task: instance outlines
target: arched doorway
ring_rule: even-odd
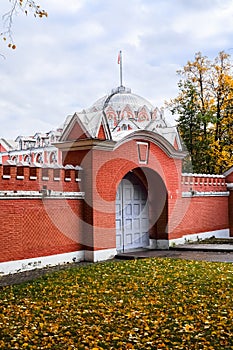
[[[122,179],[117,189],[116,202],[116,248],[119,253],[127,250],[147,247],[149,244],[149,211],[147,197],[147,191],[139,179],[134,174],[130,172]]]

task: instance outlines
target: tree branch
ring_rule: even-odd
[[[2,36],[4,41],[8,41],[8,47],[15,49],[16,47],[17,46],[13,44],[13,33],[12,29],[13,25],[13,20],[14,16],[20,12],[22,12],[26,15],[30,12],[34,14],[35,17],[40,17],[38,18],[46,17],[48,16],[47,12],[39,7],[41,6],[39,4],[38,6],[34,0],[8,0],[11,4],[11,9],[2,16],[3,23],[6,30],[1,33],[0,32],[0,36]]]

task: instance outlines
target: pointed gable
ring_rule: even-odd
[[[111,128],[115,127],[117,124],[117,112],[110,106],[109,105],[105,111],[105,115],[106,114],[109,125]]]
[[[78,121],[76,121],[67,138],[67,141],[70,141],[80,139],[84,139],[89,138],[86,131],[85,132]]]
[[[101,140],[111,139],[111,133],[108,124],[106,116],[104,115],[102,111],[94,112],[88,112],[84,111],[81,113],[75,113],[74,115],[65,129],[61,138],[61,141],[77,141],[75,140],[98,138]]]
[[[74,141],[79,139],[83,139],[90,138],[90,135],[85,127],[76,113],[75,113],[66,127],[61,137],[61,141]]]
[[[129,105],[127,104],[122,110],[120,116],[121,119],[135,119],[135,115],[133,111]]]
[[[161,114],[158,107],[157,107],[153,110],[152,115],[152,120],[155,120],[160,118],[160,114]]]
[[[145,106],[144,106],[140,108],[138,114],[138,121],[145,121],[145,120],[149,121],[151,119],[150,117],[150,113],[147,107]]]

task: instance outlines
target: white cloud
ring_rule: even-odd
[[[64,0],[41,0],[37,3],[39,3],[41,7],[42,8],[48,11],[50,15],[57,14],[67,15],[71,14],[76,13],[81,10],[84,6],[86,2],[85,0],[68,0],[70,1]],[[52,14],[50,11],[51,9],[53,12]]]
[[[232,47],[233,18],[233,4],[231,0],[222,1],[218,0],[128,0],[109,1],[101,0],[38,0],[43,8],[49,11],[48,19],[36,19],[32,16],[25,17],[21,14],[14,19],[14,38],[18,48],[14,51],[7,49],[1,44],[1,52],[6,55],[6,60],[0,60],[0,126],[0,137],[15,138],[19,134],[33,134],[37,131],[47,131],[60,125],[68,114],[90,106],[100,97],[108,93],[119,84],[119,67],[116,62],[119,49],[123,50],[123,79],[126,86],[131,87],[132,91],[148,99],[155,105],[161,106],[165,100],[176,97],[178,77],[175,72],[189,60],[193,59],[196,52],[200,51],[211,58],[217,56],[218,52]],[[8,0],[4,0],[5,11]]]

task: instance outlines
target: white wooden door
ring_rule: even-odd
[[[148,246],[149,242],[149,218],[147,198],[147,194],[144,188],[140,184],[136,179],[124,178],[119,185],[116,197],[116,245],[117,251],[123,251],[132,249],[141,248]]]

